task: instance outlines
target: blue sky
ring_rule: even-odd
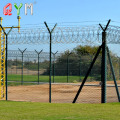
[[[47,21],[49,23],[69,22],[73,22],[90,21],[105,21],[109,19],[112,19],[112,21],[120,21],[120,1],[118,0],[4,0],[6,1],[1,0],[0,3],[0,16],[3,17],[4,20],[3,25],[6,25],[6,23],[9,25],[17,24],[17,19],[16,21],[17,13],[17,12],[14,6],[14,3],[17,3],[18,5],[21,3],[23,3],[23,7],[21,9],[21,13],[20,15],[22,19],[21,20],[21,25],[28,24],[35,24],[42,23],[45,21]],[[12,15],[11,16],[7,16],[3,15],[3,7],[8,3],[12,3],[13,7]],[[24,13],[25,2],[26,3],[33,3],[33,16],[30,15],[30,11],[28,11],[28,15],[26,16]],[[118,26],[120,23],[117,23]]]
[[[3,17],[3,26],[10,25],[17,25],[17,11],[15,7],[14,8],[14,3],[17,3],[18,6],[21,3],[23,3],[23,6],[20,11],[21,21],[21,25],[32,24],[43,24],[45,20],[48,23],[58,23],[58,24],[63,22],[67,23],[68,22],[81,22],[81,26],[82,25],[82,21],[95,21],[97,22],[92,22],[92,24],[98,24],[100,23],[105,24],[108,22],[106,21],[110,19],[113,21],[118,21],[116,22],[111,22],[111,24],[115,25],[120,26],[120,0],[5,0],[1,0],[0,3],[0,16]],[[7,3],[11,3],[13,6],[12,14],[11,16],[7,16],[3,15],[3,8]],[[25,3],[33,3],[33,15],[30,15],[30,11],[28,11],[28,15],[25,15],[25,11],[24,6],[25,8]],[[113,52],[116,49],[115,53],[120,53],[119,48],[119,46],[115,47],[116,46],[112,46],[111,49],[113,49]]]

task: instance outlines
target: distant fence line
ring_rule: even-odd
[[[55,58],[54,57],[53,53],[52,55],[52,75],[55,76],[79,76],[81,77],[80,79],[82,80],[82,76],[84,76],[85,75],[88,68],[93,59],[94,55],[84,55],[78,56],[80,57],[73,55],[75,54],[68,56],[68,55],[64,53],[58,53],[60,52],[56,53]],[[38,71],[38,65],[41,72],[42,70],[45,72],[42,72],[38,75],[48,75],[49,77],[49,53],[47,52],[41,52],[40,56],[38,61],[38,57],[35,51],[27,51],[27,49],[23,55],[23,64],[22,61],[22,54],[17,50],[9,50],[8,55],[8,61],[9,75],[10,73],[11,75],[12,71],[18,71],[17,69],[22,70],[23,68],[25,69],[24,71],[28,70],[26,71],[34,70],[32,71]],[[95,65],[91,71],[90,77],[91,77],[90,79],[94,81],[100,81],[101,65],[101,56],[99,56],[98,60],[97,60]],[[115,71],[117,75],[117,79],[119,79],[120,77],[120,71],[119,67],[120,63],[120,58],[114,57],[111,59],[113,60],[113,64],[115,68]],[[108,79],[110,80],[112,79],[110,73],[111,75],[109,64],[108,65]],[[28,72],[27,73],[29,73],[28,76],[33,74]],[[14,70],[13,67],[16,66],[16,67]],[[14,73],[16,74],[18,72],[12,72]],[[25,73],[27,72],[23,72],[23,74],[27,74]],[[79,77],[78,80],[76,81],[79,81]],[[39,60],[39,65],[38,63]],[[21,65],[24,64],[23,66]],[[11,68],[11,72],[10,71]],[[36,73],[37,76],[37,72]],[[44,82],[43,80],[42,82]]]

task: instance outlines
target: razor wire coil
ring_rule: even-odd
[[[53,44],[60,43],[94,43],[101,43],[102,41],[102,31],[99,25],[94,25],[96,26],[90,26],[66,27],[59,27],[59,26],[55,28],[54,32],[52,34],[52,42]],[[12,45],[13,44],[48,44],[49,42],[50,36],[47,30],[47,28],[43,27],[36,26],[34,27],[23,27],[20,29],[20,33],[15,29],[14,28],[8,37],[8,44]],[[116,26],[109,26],[108,30],[107,31],[107,44],[119,44],[120,42],[120,27]]]

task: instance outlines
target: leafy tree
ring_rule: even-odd
[[[78,55],[95,55],[98,49],[98,46],[94,46],[92,47],[87,45],[85,46],[81,46],[81,45],[77,47],[72,50]],[[100,52],[100,54],[101,54],[101,53]]]

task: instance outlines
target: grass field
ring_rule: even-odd
[[[38,76],[36,75],[23,75],[23,81],[28,82],[26,81],[33,82],[37,82],[38,80]],[[8,74],[8,80],[11,81],[21,81],[21,75],[12,74]],[[65,83],[67,82],[67,76],[55,76],[54,78],[54,82],[60,83],[58,82]],[[83,76],[82,75],[80,79],[80,76],[69,76],[68,78],[68,82],[82,81],[81,80],[85,77]],[[49,80],[49,76],[45,76],[41,75],[39,77],[39,81],[42,82],[48,82]],[[88,77],[88,79],[92,79],[94,78]],[[52,83],[53,81],[53,75],[52,77]]]
[[[99,104],[58,104],[40,103],[22,102],[0,101],[0,120],[119,120],[120,118],[120,103]]]
[[[36,75],[23,75],[23,81],[24,85],[33,85],[38,83],[38,76]],[[9,81],[8,85],[13,86],[20,85],[21,83],[21,75],[12,74],[8,74],[8,81]],[[67,76],[54,76],[54,82],[57,83],[67,83]],[[80,76],[69,76],[68,78],[68,82],[71,83],[77,82],[78,81],[79,82],[80,80]],[[39,78],[39,82],[49,82],[49,76],[44,75],[40,75]],[[53,75],[51,81],[53,84]],[[83,76],[81,76],[81,81],[83,78]],[[14,82],[9,82],[12,81]],[[89,78],[90,80],[90,77]],[[33,83],[30,83],[31,82]]]

